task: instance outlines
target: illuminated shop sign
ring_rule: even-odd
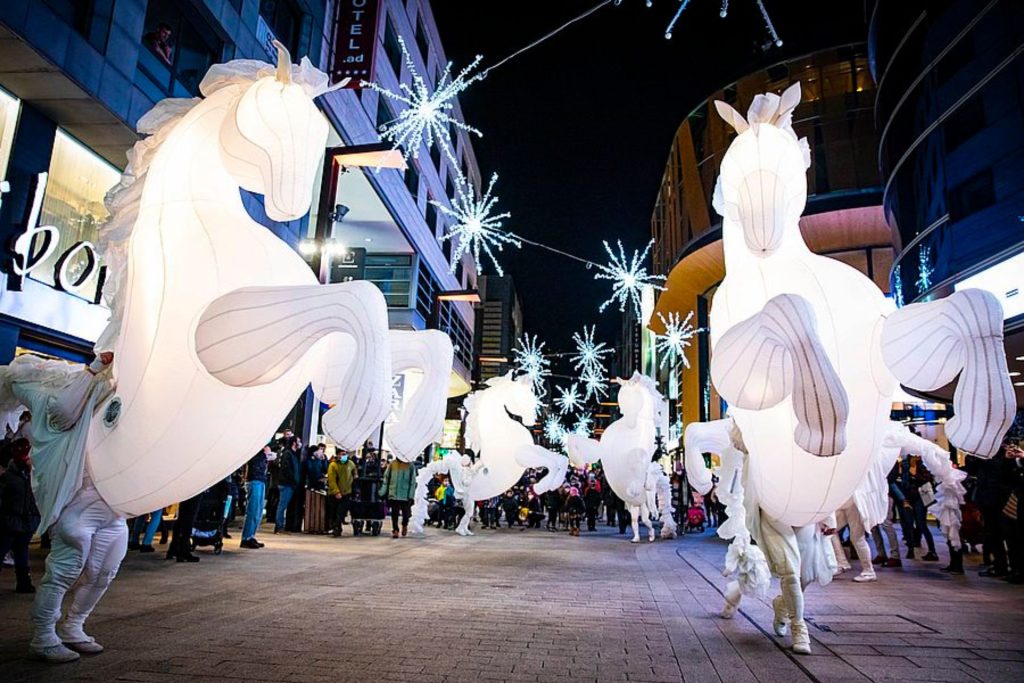
[[[6,247],[8,260],[6,284],[8,291],[22,291],[22,278],[29,275],[54,256],[61,241],[59,229],[52,225],[39,225],[39,219],[49,175],[44,172],[37,175],[33,190],[31,207],[26,221]],[[100,265],[94,244],[85,240],[78,240],[63,251],[53,263],[53,287],[58,290],[84,296],[84,290],[93,286],[90,281],[94,275],[98,276],[91,302],[99,305],[107,268]],[[10,191],[10,185],[3,180],[0,184],[0,204],[2,204],[2,195]]]
[[[337,82],[347,78],[351,79],[345,87],[354,89],[361,88],[360,81],[372,79],[377,26],[379,9],[379,0],[339,0],[336,11],[333,47],[333,56],[330,69],[332,81]]]

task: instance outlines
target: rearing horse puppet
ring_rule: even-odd
[[[617,400],[623,417],[611,423],[604,432],[599,441],[575,434],[568,435],[566,442],[570,460],[574,466],[583,467],[600,461],[608,483],[618,497],[625,502],[631,514],[632,542],[639,543],[639,521],[648,527],[648,541],[655,541],[655,530],[652,517],[661,516],[663,538],[675,538],[676,530],[669,482],[660,465],[651,460],[656,450],[656,433],[666,434],[668,430],[667,406],[664,399],[658,392],[652,379],[635,372],[629,380],[615,379],[620,386]]]
[[[980,290],[962,290],[941,301],[910,305],[897,311],[870,279],[841,262],[810,252],[797,225],[806,203],[810,154],[806,139],[798,139],[792,127],[792,114],[801,97],[798,83],[781,94],[756,95],[745,119],[727,103],[715,102],[720,114],[738,133],[724,156],[713,205],[722,216],[726,275],[713,298],[710,321],[712,382],[729,405],[729,419],[687,426],[685,441],[689,482],[703,494],[711,488],[711,477],[700,452],[742,451],[746,463],[739,467],[747,497],[749,529],[781,584],[781,595],[773,601],[777,633],[791,626],[794,652],[810,652],[809,634],[803,616],[803,585],[831,580],[829,543],[821,543],[821,523],[848,502],[872,470],[889,471],[894,443],[907,438],[894,433],[888,420],[897,380],[912,389],[933,390],[961,376],[954,398],[956,417],[946,424],[947,437],[961,449],[987,458],[995,453],[1016,412],[1002,346],[1002,309],[995,297]],[[740,581],[752,591],[760,581]]]
[[[380,291],[368,281],[320,285],[306,262],[290,247],[247,214],[238,188],[262,194],[268,218],[279,221],[298,219],[308,212],[328,133],[328,124],[312,100],[330,90],[327,76],[304,59],[294,67],[285,48],[279,44],[277,67],[241,59],[212,67],[199,86],[204,98],[164,100],[139,121],[139,131],[151,134],[129,153],[130,167],[108,198],[113,219],[101,229],[100,244],[112,275],[106,291],[112,310],[110,324],[97,344],[97,351],[113,350],[116,392],[97,410],[88,433],[86,463],[92,482],[113,510],[137,515],[191,496],[236,469],[269,438],[306,386],[312,383],[318,399],[335,406],[323,416],[323,430],[343,448],[355,449],[382,423],[389,411],[392,364],[426,369],[417,402],[400,417],[401,456],[410,458],[440,430],[434,394],[445,391],[451,363],[451,343],[441,332],[399,333],[390,345],[386,303]]]

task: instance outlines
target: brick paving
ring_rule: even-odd
[[[568,679],[599,681],[1013,681],[1024,680],[1024,588],[977,577],[972,567],[965,578],[942,575],[936,563],[913,562],[901,570],[884,570],[878,583],[861,585],[842,578],[827,588],[810,588],[808,600],[814,655],[793,657],[770,632],[771,609],[767,602],[747,599],[733,621],[718,619],[723,581],[718,572],[726,545],[709,534],[634,546],[604,528],[578,539],[542,531],[484,531],[469,540],[431,529],[426,538],[274,536],[265,532],[266,550],[242,551],[234,540],[219,558],[202,548],[199,565],[164,562],[161,554],[129,554],[114,585],[90,622],[90,631],[108,648],[105,654],[56,668],[24,660],[30,597],[13,594],[11,571],[0,574],[0,681],[182,681],[205,680],[298,681],[548,681]]]

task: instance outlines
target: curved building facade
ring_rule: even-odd
[[[716,113],[713,100],[725,100],[744,114],[755,94],[780,91],[799,80],[803,99],[794,114],[795,131],[808,139],[813,159],[808,174],[808,204],[800,223],[806,243],[814,252],[838,259],[860,270],[888,293],[893,254],[893,238],[882,211],[882,190],[876,160],[877,138],[874,120],[875,86],[869,71],[867,45],[862,43],[826,49],[755,72],[714,93],[684,119],[674,139],[652,218],[655,272],[669,273],[666,291],[661,293],[648,327],[655,333],[664,331],[660,315],[694,313],[695,327],[706,327],[711,298],[725,274],[720,217],[714,212],[711,201],[720,163],[735,132]],[[705,335],[699,335],[687,352],[689,367],[675,377],[661,377],[673,404],[676,423],[719,418],[720,403],[711,386],[709,368],[710,351]],[[645,355],[654,356],[650,344],[646,344]],[[648,367],[659,367],[651,356]]]
[[[1007,318],[1007,345],[1011,372],[1024,372],[1024,224],[1024,56],[1024,4],[1017,0],[952,0],[944,3],[921,0],[877,0],[870,9],[869,58],[877,89],[875,117],[879,133],[877,146],[886,220],[892,228],[896,251],[890,282],[898,304],[939,298],[960,286],[979,286],[990,290],[1002,300]],[[1024,385],[1019,374],[1014,376],[1020,402]]]

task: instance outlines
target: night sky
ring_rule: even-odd
[[[466,120],[484,133],[473,143],[484,179],[497,170],[501,206],[514,214],[505,226],[515,233],[600,263],[606,260],[600,240],[622,239],[629,253],[650,240],[650,218],[674,134],[684,117],[711,93],[750,71],[827,46],[865,40],[866,33],[863,1],[764,0],[785,46],[762,51],[767,34],[754,0],[731,0],[728,18],[718,18],[719,0],[693,0],[670,41],[663,38],[666,25],[679,4],[674,0],[656,0],[649,10],[643,0],[623,0],[622,6],[609,5],[498,69],[459,97]],[[547,342],[549,350],[571,350],[571,334],[586,324],[598,323],[598,336],[614,343],[622,322],[616,305],[599,314],[597,308],[610,292],[608,281],[596,281],[583,264],[524,244],[522,251],[507,250],[499,256],[504,269],[513,276],[523,301],[526,328]],[[457,69],[478,54],[484,55],[483,67],[493,64],[598,3],[594,0],[433,0],[432,5],[446,53]]]

